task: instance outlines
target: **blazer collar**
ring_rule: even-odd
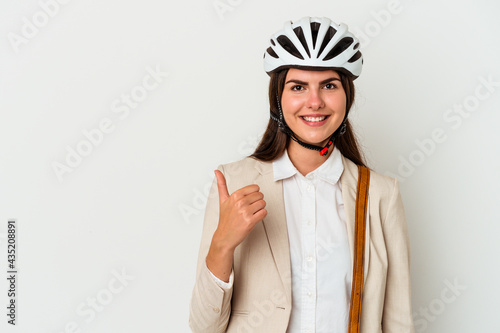
[[[273,256],[288,298],[291,303],[291,274],[290,253],[285,210],[283,196],[283,189],[282,180],[274,181],[273,176],[273,162],[265,162],[257,160],[255,167],[259,173],[254,182],[259,185],[267,204],[265,209],[269,212],[263,222]],[[354,238],[355,218],[356,198],[358,174],[358,169],[357,165],[340,154],[344,169],[340,177],[346,220],[347,231],[351,257],[351,268],[353,267],[354,249]],[[364,274],[365,280],[368,272],[369,252],[369,214],[367,214],[366,229]],[[368,203],[367,208],[369,212],[370,202],[368,197]]]

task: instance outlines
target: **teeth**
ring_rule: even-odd
[[[307,117],[303,116],[305,117],[301,117],[305,120],[309,122],[318,122],[323,121],[326,117],[327,116],[317,117]]]

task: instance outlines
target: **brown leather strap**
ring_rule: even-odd
[[[355,230],[353,275],[349,320],[349,326],[348,333],[359,333],[360,323],[363,285],[364,273],[364,258],[365,238],[366,224],[367,204],[369,181],[369,169],[362,166],[358,166],[358,179],[356,203],[355,222]]]

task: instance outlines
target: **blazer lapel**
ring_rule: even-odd
[[[344,206],[351,257],[351,270],[354,268],[354,237],[355,221],[356,201],[358,174],[358,169],[357,165],[342,155],[344,170],[340,178],[342,190],[342,195],[344,203]],[[367,209],[366,231],[365,236],[365,247],[364,270],[364,285],[366,282],[367,274],[368,272],[370,248],[370,217],[369,213],[370,209],[370,196],[368,196]]]
[[[259,162],[255,165],[259,173],[253,183],[260,185],[260,190],[264,195],[264,199],[266,203],[267,216],[263,220],[263,224],[274,259],[276,265],[280,275],[289,303],[292,299],[291,292],[292,288],[291,279],[291,267],[289,243],[283,195],[283,184],[281,180],[274,182],[273,175],[272,163]]]

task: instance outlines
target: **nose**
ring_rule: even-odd
[[[311,89],[308,96],[307,107],[313,110],[317,110],[323,107],[324,107],[324,102],[321,95],[320,91],[315,89]]]

